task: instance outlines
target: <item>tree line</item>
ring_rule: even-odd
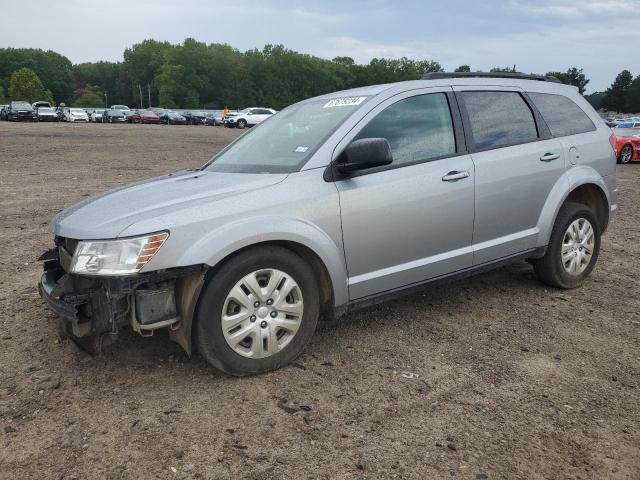
[[[178,45],[149,39],[125,49],[122,62],[103,61],[74,64],[66,57],[56,52],[37,49],[0,48],[0,104],[10,100],[47,100],[82,107],[98,107],[114,104],[125,104],[138,107],[159,106],[170,108],[241,108],[254,105],[262,105],[280,109],[302,99],[326,93],[360,86],[418,79],[426,72],[443,71],[441,64],[433,60],[393,59],[375,58],[367,64],[357,64],[353,58],[344,56],[329,60],[291,50],[281,45],[267,45],[263,48],[242,52],[225,44],[208,44],[189,38]],[[640,87],[640,76],[635,79],[625,70],[628,77],[618,78],[607,92],[592,94],[586,98],[618,111],[640,111],[630,96]],[[566,83],[574,85],[583,93],[589,81],[581,69],[572,66],[565,72],[548,72]],[[469,65],[461,65],[456,71],[472,71]],[[513,68],[497,68],[490,71],[517,71]]]

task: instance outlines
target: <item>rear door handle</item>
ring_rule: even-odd
[[[540,160],[544,162],[549,162],[557,159],[560,158],[560,154],[552,153],[546,153],[540,157]]]
[[[444,176],[442,177],[442,181],[450,182],[454,182],[462,179],[467,178],[471,175],[468,171],[451,171]]]

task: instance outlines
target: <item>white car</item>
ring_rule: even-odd
[[[90,122],[102,123],[103,116],[104,110],[94,110],[91,115],[90,118]]]
[[[271,108],[253,107],[251,108],[247,108],[236,113],[229,114],[225,119],[225,125],[229,127],[236,127],[240,129],[256,125],[267,119],[277,112]]]
[[[65,121],[70,122],[84,122],[88,123],[89,119],[87,114],[85,110],[80,108],[71,108],[65,112]]]
[[[110,108],[114,110],[126,111],[130,111],[130,109],[128,106],[124,105],[112,105]]]

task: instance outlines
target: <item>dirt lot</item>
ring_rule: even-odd
[[[640,296],[634,291],[640,269],[640,165],[619,167],[620,212],[603,241],[599,264],[586,287],[573,291],[549,290],[536,281],[526,262],[351,314],[339,326],[321,329],[297,365],[267,375],[242,379],[228,378],[208,366],[199,356],[189,358],[161,332],[149,340],[127,333],[103,358],[93,359],[56,335],[55,320],[39,299],[35,286],[41,270],[36,257],[53,243],[46,226],[55,213],[89,195],[145,177],[200,165],[238,133],[223,128],[110,125],[0,124],[0,440],[0,479],[96,479],[147,478],[260,479],[437,478],[640,479]],[[291,415],[276,405],[279,399],[311,407]],[[414,372],[419,378],[405,378],[401,372]]]

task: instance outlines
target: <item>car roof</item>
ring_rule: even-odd
[[[579,91],[574,86],[548,81],[541,81],[535,78],[515,78],[495,76],[487,77],[476,77],[471,76],[458,78],[446,77],[422,80],[414,80],[361,87],[329,93],[304,101],[311,101],[351,96],[376,96],[384,92],[388,94],[398,93],[409,90],[422,88],[437,87],[474,86],[485,87],[514,87],[521,88],[526,91],[532,91],[548,93],[565,94],[569,91]]]

